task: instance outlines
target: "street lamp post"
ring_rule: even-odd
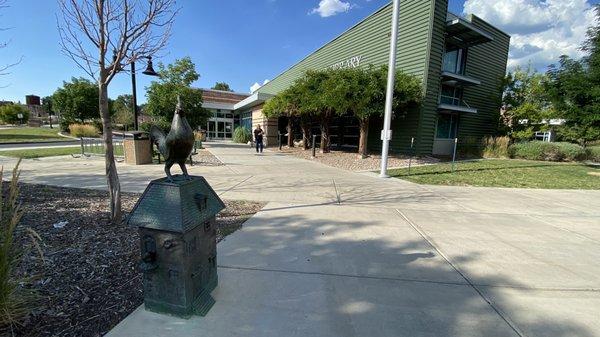
[[[389,145],[391,138],[391,124],[395,77],[396,61],[398,26],[400,0],[393,0],[392,30],[391,35],[390,50],[388,71],[388,75],[384,121],[384,128],[381,134],[382,142],[381,170],[380,177],[385,178],[389,177],[387,174],[388,161]]]
[[[136,81],[136,77],[135,62],[131,62],[131,69],[132,91],[132,100],[134,120],[134,131],[138,131],[138,113],[137,98]],[[146,70],[141,73],[149,76],[159,76],[159,74],[153,69],[152,58],[147,56],[147,65]]]

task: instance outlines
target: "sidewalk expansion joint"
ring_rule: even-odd
[[[555,225],[550,222],[543,219],[541,215],[528,215],[531,219],[539,221],[544,223],[552,227],[569,233],[579,237],[593,242],[600,245],[600,241],[594,238],[590,237],[586,235],[570,229]]]
[[[222,196],[227,193],[231,191],[242,184],[254,177],[255,176],[251,175],[241,181],[237,183],[231,187],[217,195]]]
[[[287,270],[263,268],[232,266],[218,265],[218,268],[233,270],[266,272],[288,274],[307,275],[326,276],[347,278],[392,281],[416,283],[422,283],[443,285],[456,286],[469,286],[469,284],[461,282],[441,281],[430,280],[424,279],[402,278],[380,276],[358,275],[335,273],[321,272],[301,271]]]
[[[526,336],[524,332],[510,319],[509,315],[503,312],[499,307],[494,304],[492,300],[485,295],[478,285],[474,284],[466,274],[461,271],[459,267],[454,264],[441,250],[438,246],[417,224],[412,221],[403,213],[396,208],[396,212],[436,251],[468,284],[500,317],[518,336],[522,337]]]

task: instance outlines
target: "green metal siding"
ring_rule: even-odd
[[[393,136],[390,146],[392,152],[409,152],[411,138],[415,137],[418,154],[431,154],[433,146],[441,83],[442,62],[445,42],[448,0],[403,0],[400,6],[397,68],[420,78],[423,83],[425,96],[422,107],[394,117],[392,121]],[[382,65],[388,63],[392,9],[392,4],[390,3],[327,44],[311,54],[258,90],[259,92],[274,95],[288,87],[308,69],[323,69],[356,56],[361,56],[361,67]],[[481,86],[465,90],[465,100],[480,111],[477,115],[461,117],[459,136],[470,135],[483,135],[492,133],[496,126],[491,120],[497,113],[497,102],[494,98],[498,93],[498,80],[505,73],[508,50],[508,36],[474,16],[471,19],[474,25],[493,34],[494,42],[471,48],[468,55],[467,66],[467,74],[482,81]],[[381,148],[380,133],[382,126],[382,118],[371,118],[368,146],[373,151]]]
[[[465,88],[463,97],[465,102],[478,110],[477,114],[462,114],[459,123],[458,139],[479,138],[496,133],[498,124],[498,116],[501,105],[501,79],[506,73],[507,60],[510,40],[509,36],[475,16],[471,14],[468,18],[474,26],[487,32],[492,35],[494,41],[469,48],[467,56],[466,69],[466,75],[481,80],[481,85]]]
[[[432,15],[433,19],[431,22],[432,27],[428,50],[429,54],[429,61],[427,67],[426,88],[426,92],[422,106],[419,123],[417,131],[416,146],[416,153],[422,155],[427,155],[432,153],[436,125],[437,113],[437,108],[439,101],[439,95],[441,88],[441,77],[443,57],[445,42],[445,35],[447,18],[448,0],[436,0]]]
[[[310,55],[259,89],[260,93],[276,94],[289,86],[307,70],[312,69],[323,69],[356,56],[362,56],[361,67],[372,65],[377,66],[387,64],[389,55],[390,36],[392,12],[392,4],[390,3]],[[401,2],[397,67],[408,73],[422,78],[425,70],[427,52],[426,48],[429,35],[430,8],[433,1],[414,0]]]

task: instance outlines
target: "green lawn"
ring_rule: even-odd
[[[10,150],[0,151],[0,156],[14,157],[28,159],[46,157],[56,156],[73,155],[81,155],[81,147],[77,146],[73,147],[40,148],[36,149]],[[86,154],[90,154],[103,155],[103,147],[91,147],[86,150]],[[114,147],[115,155],[123,157],[123,145],[117,145]]]
[[[28,142],[51,141],[67,141],[72,139],[62,137],[58,135],[59,129],[57,128],[49,129],[51,128],[37,128],[23,127],[14,128],[0,129],[0,143],[17,142]]]
[[[20,157],[26,159],[55,156],[59,156],[75,154],[81,154],[81,147],[62,147],[60,148],[50,148],[34,149],[16,150],[12,150],[0,151],[0,156],[15,157]]]
[[[600,168],[587,166],[580,163],[560,163],[518,160],[485,160],[457,163],[455,167],[455,172],[451,174],[451,163],[444,163],[427,166],[413,167],[408,177],[408,169],[402,169],[390,170],[390,176],[421,184],[463,186],[502,187],[554,189],[600,189]]]

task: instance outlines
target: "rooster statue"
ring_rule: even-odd
[[[167,135],[159,128],[153,125],[150,131],[150,136],[154,144],[156,144],[160,153],[165,159],[165,171],[168,182],[173,182],[173,177],[170,172],[171,167],[176,163],[179,164],[185,179],[190,179],[185,164],[193,149],[195,140],[194,133],[185,116],[185,113],[182,108],[180,97],[178,95],[178,100],[170,131]]]

